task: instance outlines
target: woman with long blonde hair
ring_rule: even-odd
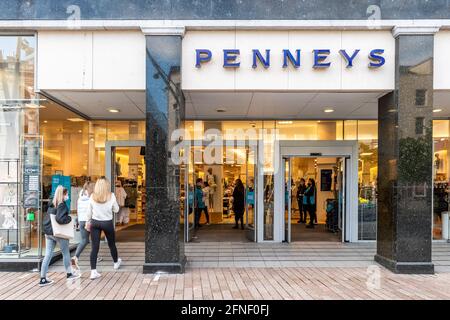
[[[53,236],[53,230],[50,215],[55,215],[55,219],[58,224],[67,224],[71,222],[71,218],[69,214],[69,210],[66,204],[68,197],[68,190],[60,185],[55,190],[52,202],[43,221],[43,229],[46,241],[46,250],[44,259],[41,268],[41,278],[38,286],[46,286],[51,284],[54,282],[46,277],[49,265],[52,258],[54,249],[57,243],[60,247],[63,255],[63,260],[67,275],[67,280],[79,278],[81,274],[74,273],[72,269],[70,261],[69,240]]]
[[[97,272],[96,265],[100,242],[101,232],[103,231],[107,240],[108,244],[114,264],[114,269],[117,270],[120,266],[122,260],[119,258],[115,242],[115,233],[113,219],[114,214],[120,210],[115,195],[111,191],[111,186],[108,180],[104,178],[99,178],[96,183],[91,197],[90,197],[86,228],[91,234],[91,239],[92,245],[90,257],[91,273],[91,280],[98,279],[101,275]]]

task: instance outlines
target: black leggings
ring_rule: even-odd
[[[100,245],[101,232],[103,231],[106,237],[108,244],[114,263],[118,262],[118,253],[115,242],[115,232],[113,222],[112,220],[106,221],[91,220],[91,239],[92,247],[90,256],[90,260],[91,270],[96,269],[97,259],[99,249]]]
[[[244,212],[238,212],[234,211],[235,215],[235,222],[237,227],[239,223],[239,219],[241,221],[241,225],[242,227],[244,226],[244,222],[243,218],[244,216]]]

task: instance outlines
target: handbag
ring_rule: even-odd
[[[59,224],[56,220],[56,216],[52,214],[50,214],[52,228],[53,230],[53,235],[56,237],[64,239],[73,239],[74,237],[74,226],[73,219],[67,224]]]

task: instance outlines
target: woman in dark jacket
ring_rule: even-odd
[[[309,225],[307,225],[307,228],[314,228],[314,221],[316,221],[317,220],[316,215],[316,188],[314,179],[310,178],[308,181],[308,185],[306,190],[304,194],[303,203],[307,206],[307,210],[309,213],[310,218]]]
[[[59,238],[54,236],[51,221],[51,215],[55,215],[55,219],[58,224],[67,224],[71,222],[71,218],[69,214],[69,211],[65,202],[68,200],[68,190],[59,185],[55,191],[52,203],[48,210],[43,222],[43,229],[46,241],[46,247],[45,256],[41,268],[41,278],[38,286],[46,286],[51,284],[54,282],[46,277],[49,265],[52,258],[54,249],[57,243],[60,247],[63,255],[63,260],[67,275],[67,280],[80,278],[80,274],[75,274],[72,269],[70,260],[69,241],[68,239]]]
[[[245,207],[245,189],[243,184],[241,180],[238,178],[235,182],[235,187],[232,195],[233,199],[233,211],[235,215],[235,219],[236,225],[235,223],[234,229],[238,229],[239,221],[240,219],[241,223],[241,228],[244,229],[244,223],[243,219]]]

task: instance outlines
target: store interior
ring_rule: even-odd
[[[289,159],[291,161],[290,170],[291,184],[285,183],[286,193],[290,192],[288,189],[290,186],[291,233],[291,237],[290,241],[341,241],[342,235],[342,225],[344,210],[344,176],[343,159],[339,158],[317,157],[293,157]],[[316,192],[315,197],[316,216],[313,220],[314,228],[306,228],[311,222],[311,216],[302,194],[308,186],[309,179],[314,179]],[[289,224],[289,206],[285,202],[285,223]],[[305,180],[305,188],[301,186],[301,179]],[[290,172],[286,171],[286,181]]]

